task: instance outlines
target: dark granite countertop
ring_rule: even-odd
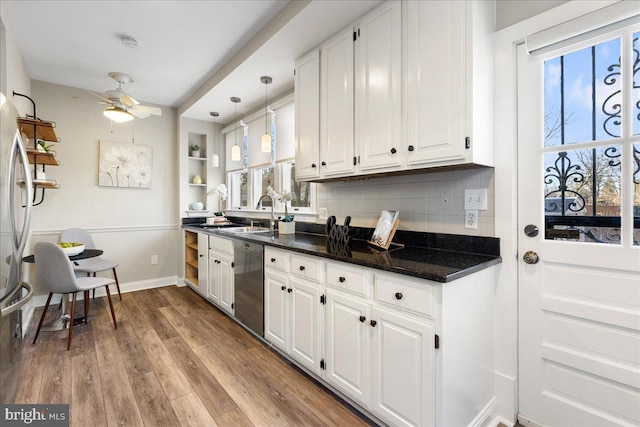
[[[268,233],[246,233],[234,234],[226,233],[218,227],[203,227],[198,224],[183,224],[183,228],[187,230],[257,243],[307,254],[434,281],[446,283],[492,266],[501,263],[499,252],[499,239],[495,238],[457,235],[438,233],[417,233],[404,231],[396,233],[395,242],[387,251],[375,248],[366,243],[366,238],[358,240],[357,235],[366,235],[368,229],[354,229],[354,236],[347,247],[341,247],[329,244],[325,235],[318,232],[325,227],[314,224],[305,225],[297,222],[296,227],[303,230],[294,234],[279,235],[277,231],[273,237]]]

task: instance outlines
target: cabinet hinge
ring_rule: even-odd
[[[353,33],[353,41],[355,42],[357,38],[357,34],[355,30]]]
[[[325,303],[326,305],[326,300],[325,295],[321,295],[320,298],[320,303],[324,305]]]
[[[294,77],[296,75],[296,71],[294,68],[293,73]]]
[[[360,163],[360,156],[357,156],[357,161],[359,165]]]
[[[232,303],[231,305],[231,309],[234,309],[234,305],[236,304]]]
[[[465,137],[465,147],[466,149],[470,149],[471,143],[470,137]]]
[[[320,364],[320,369],[322,370],[326,370],[326,367],[324,359],[321,359]]]
[[[234,268],[235,266],[235,262],[231,262],[231,268]]]
[[[439,337],[438,335],[435,335],[435,343],[434,345],[436,349],[439,349],[440,348]]]
[[[353,165],[356,165],[357,163],[357,159],[355,155],[353,158]]]

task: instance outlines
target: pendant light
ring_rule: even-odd
[[[240,148],[237,144],[237,130],[236,126],[237,118],[237,104],[242,100],[237,97],[231,97],[230,100],[235,104],[234,111],[234,145],[231,151],[231,161],[241,161],[241,155]]]
[[[213,144],[213,149],[215,152],[215,136],[216,132],[217,132],[215,127],[216,123],[216,119],[219,115],[219,113],[217,112],[210,112],[210,114],[214,119],[214,123]],[[219,167],[219,157],[218,155],[214,153],[211,158],[211,167],[215,167],[213,168]]]
[[[265,86],[265,134],[263,134],[261,141],[261,152],[270,152],[272,147],[272,142],[271,135],[269,131],[268,120],[269,115],[268,106],[268,99],[267,90],[268,84],[272,83],[272,78],[268,76],[261,76],[260,80]]]

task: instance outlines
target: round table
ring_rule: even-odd
[[[62,302],[61,315],[57,319],[49,321],[42,326],[41,331],[57,331],[67,329],[70,321],[70,316],[66,312],[67,295],[62,296]],[[70,261],[74,262],[74,265],[78,266],[79,265],[76,261],[96,257],[103,254],[103,250],[95,249],[86,249],[79,254],[75,255],[69,257]],[[29,263],[35,263],[35,257],[33,254],[23,258],[22,261]],[[74,326],[80,324],[85,323],[85,318],[83,316],[74,318]]]

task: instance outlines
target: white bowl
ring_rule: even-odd
[[[66,255],[68,256],[72,256],[77,255],[81,253],[85,250],[85,246],[83,245],[79,245],[81,246],[77,246],[65,248],[61,248]]]

